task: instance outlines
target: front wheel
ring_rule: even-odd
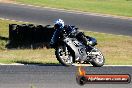
[[[96,67],[100,67],[104,65],[105,61],[105,59],[102,53],[99,49],[95,48],[94,47],[91,51],[91,61],[92,59],[91,64]]]
[[[55,51],[55,54],[58,61],[62,64],[66,66],[71,66],[73,63],[73,56],[71,52],[68,48],[68,47],[64,45],[65,46],[58,46]]]

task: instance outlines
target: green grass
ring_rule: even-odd
[[[106,63],[104,64],[121,65],[132,65],[132,37],[122,36],[113,35],[109,34],[105,34],[92,32],[85,32],[86,35],[89,35],[94,37],[97,38],[98,42],[98,43],[97,47],[102,51],[106,59]],[[56,58],[54,54],[54,49],[45,49],[47,48],[39,49],[34,49],[36,50],[28,49],[23,49],[9,50],[5,48],[5,46],[8,42],[7,40],[3,40],[0,38],[0,63],[18,63],[41,64],[59,64],[59,63]],[[18,22],[8,21],[6,21],[0,20],[0,37],[2,37],[8,38],[8,26],[11,22],[13,24],[16,23],[22,24]]]
[[[42,49],[38,49],[34,50],[30,49],[23,49],[9,50],[5,48],[5,47],[8,42],[7,40],[1,38],[3,38],[3,37],[8,39],[9,33],[9,24],[22,24],[21,22],[17,22],[11,21],[0,20],[0,63],[4,63],[8,64],[13,63],[23,63],[27,64],[25,63],[34,64],[58,64],[58,62],[55,57],[54,54],[54,50],[52,49],[48,49],[48,50],[44,48]]]
[[[87,32],[86,34],[94,37],[97,39],[99,44],[97,46],[103,53],[106,59],[106,64],[119,65],[132,65],[132,50],[131,52],[132,46],[132,37],[122,36],[113,35],[109,34],[103,34],[91,32]]]
[[[71,10],[76,10],[88,12],[93,12],[107,14],[117,15],[126,16],[132,17],[132,0],[14,0],[14,1],[22,3],[31,4],[46,7],[44,6],[49,7],[61,8],[70,10],[73,9]]]
[[[8,31],[7,29],[9,25],[11,22],[7,21],[0,20],[0,38],[3,37],[8,38],[8,34],[9,36]],[[5,49],[5,45],[7,44],[7,41],[2,39],[0,39],[0,50]]]

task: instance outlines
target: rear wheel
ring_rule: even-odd
[[[91,56],[92,54],[91,59],[92,59],[91,64],[96,67],[100,67],[104,65],[105,61],[105,59],[102,53],[99,49],[95,48],[91,50]]]
[[[64,45],[65,46],[61,46],[57,47],[55,52],[57,60],[62,64],[66,66],[71,66],[73,63],[73,56],[71,52],[68,48],[68,47]]]

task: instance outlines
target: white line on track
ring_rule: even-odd
[[[109,17],[114,18],[123,19],[132,20],[132,17],[120,16],[107,14],[96,13],[88,12],[79,11],[71,10],[61,9],[57,8],[47,7],[37,6],[29,4],[25,4],[18,2],[20,3],[16,2],[15,3],[11,3],[13,4],[26,6],[40,8],[49,9],[55,11],[65,12],[70,13],[78,14],[89,15],[96,16],[105,17]]]
[[[19,65],[23,65],[25,64],[16,63],[8,64],[0,63],[0,65],[10,65],[14,66]]]
[[[5,20],[10,21],[19,22],[30,23],[30,22],[23,21],[10,19],[4,18],[0,18],[0,20]]]
[[[112,67],[110,66],[119,67],[132,67],[132,65],[103,65],[106,67]]]
[[[111,35],[112,36],[113,35],[125,37],[132,37],[132,36],[126,35],[122,35],[116,34],[118,35],[114,34],[112,34],[100,32],[91,31],[81,30],[79,31],[86,32],[84,31],[89,32],[91,32],[103,34]]]
[[[101,66],[104,67],[132,67],[132,65],[103,65],[105,66]],[[0,65],[4,65],[3,66],[5,65],[9,66],[8,65],[16,66],[19,65],[17,66],[21,65],[25,65],[23,64],[18,63],[6,64],[0,63]],[[87,67],[85,66],[90,67],[93,65],[87,64],[75,64],[72,66],[80,66]],[[29,64],[29,66],[33,66],[31,65]],[[32,65],[35,66],[35,64]],[[53,64],[53,66],[54,66],[54,65]]]
[[[132,36],[123,35],[119,35],[106,33],[98,32],[91,31],[86,31],[88,32],[100,33],[101,34],[113,35],[125,37],[130,37]],[[14,20],[5,18],[0,18],[0,20],[5,20],[17,22],[18,22],[31,23],[33,22],[22,21],[18,20]],[[85,31],[87,30],[79,30],[81,31]],[[41,25],[45,25],[43,24],[38,24]],[[32,24],[36,24],[38,23],[34,23]]]
[[[132,67],[132,65],[105,65],[102,67]],[[73,66],[93,66],[90,64],[73,64]]]

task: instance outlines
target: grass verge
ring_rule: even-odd
[[[8,42],[8,26],[10,23],[15,24],[22,24],[19,22],[10,21],[0,20],[0,63],[17,63],[34,64],[59,64],[59,63],[55,57],[54,53],[54,49],[45,49],[47,48],[39,49],[34,49],[36,50],[28,49],[23,49],[9,50],[5,48],[5,46]],[[95,37],[96,39],[97,37],[98,43],[97,47],[102,51],[106,59],[106,63],[104,64],[113,65],[132,65],[132,37],[125,36],[121,36],[108,34],[99,33],[91,32],[85,32],[86,35],[89,35]]]
[[[132,17],[132,0],[15,0],[13,1],[22,3],[31,4],[39,6],[60,8],[66,9],[70,10],[69,9],[82,11],[89,12],[93,12],[107,14],[118,15],[123,16],[127,16]]]

